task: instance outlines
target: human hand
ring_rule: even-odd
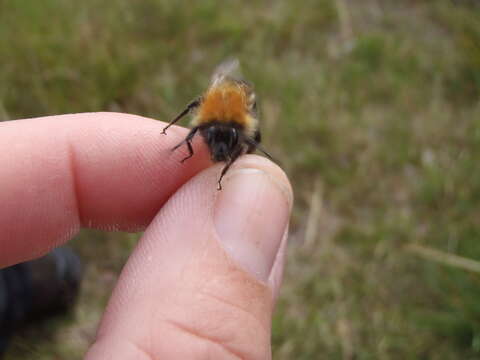
[[[291,188],[285,174],[275,165],[266,159],[251,155],[240,157],[225,178],[222,191],[217,191],[216,183],[222,164],[210,167],[207,150],[198,137],[194,142],[195,156],[184,164],[179,162],[183,155],[181,151],[172,153],[170,149],[185,137],[186,131],[178,127],[170,129],[168,136],[160,136],[164,123],[132,115],[105,113],[92,113],[49,117],[0,123],[0,230],[0,268],[39,256],[71,238],[82,227],[132,231],[147,228],[123,270],[100,325],[95,341],[85,359],[267,359],[271,358],[270,333],[272,311],[281,281],[289,216],[292,202]]]

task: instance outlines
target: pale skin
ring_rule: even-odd
[[[87,360],[105,359],[136,360],[169,359],[271,359],[270,332],[272,312],[281,281],[292,198],[291,187],[283,171],[269,160],[255,155],[242,156],[233,166],[223,181],[223,191],[217,191],[216,183],[223,164],[211,166],[207,149],[199,137],[194,139],[195,155],[183,164],[179,162],[185,154],[181,151],[171,152],[171,148],[186,137],[188,130],[176,126],[169,129],[168,136],[160,135],[166,123],[131,115],[112,113],[92,113],[48,117],[0,123],[0,268],[37,257],[66,242],[83,227],[145,232],[124,268],[99,326],[95,340],[86,355]]]

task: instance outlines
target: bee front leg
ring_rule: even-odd
[[[232,155],[232,156],[227,162],[225,166],[222,170],[220,177],[217,184],[218,184],[217,190],[219,191],[223,189],[222,188],[221,182],[224,176],[227,172],[231,166],[238,158],[242,153],[243,149],[242,148],[238,148]]]
[[[162,134],[166,135],[166,131],[169,127],[173,125],[186,115],[199,106],[202,100],[201,97],[199,97],[186,106],[187,107],[178,115],[162,130]]]
[[[172,151],[174,151],[180,147],[185,142],[189,151],[189,155],[180,161],[182,162],[182,163],[193,156],[194,154],[193,148],[191,144],[193,138],[197,132],[199,128],[200,127],[193,127],[185,139],[174,147],[173,149],[172,147]]]

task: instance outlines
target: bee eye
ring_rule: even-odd
[[[237,130],[233,128],[232,127],[231,132],[230,140],[229,142],[230,148],[233,148],[238,142],[238,137]]]
[[[215,134],[215,129],[213,128],[209,128],[206,133],[206,137],[207,143],[211,143],[214,138]]]

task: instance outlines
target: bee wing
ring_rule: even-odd
[[[252,84],[243,79],[241,72],[239,59],[235,58],[232,58],[225,61],[218,65],[212,76],[211,84],[211,88],[218,86],[223,83],[226,79],[233,80],[237,85],[241,86],[246,96],[247,106],[250,113],[255,117],[257,116],[256,99]]]
[[[230,77],[236,79],[240,79],[242,78],[240,70],[240,64],[238,59],[234,58],[233,59],[229,59],[221,63],[215,70],[212,76],[211,82],[213,86],[223,81],[226,77]]]

